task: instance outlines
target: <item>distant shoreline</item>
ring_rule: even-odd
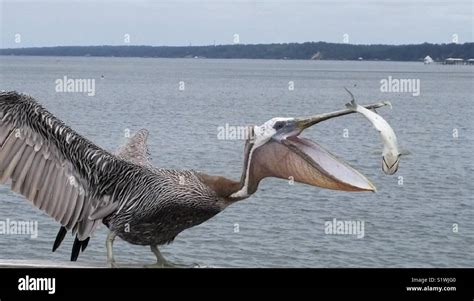
[[[317,62],[319,61],[324,62],[370,62],[375,63],[379,62],[390,63],[424,63],[421,61],[409,61],[387,60],[361,60],[331,59],[312,60],[302,59],[279,59],[243,58],[197,58],[199,59],[192,58],[170,57],[147,57],[129,56],[125,57],[107,56],[82,56],[60,55],[6,55],[0,54],[0,58],[9,57],[18,58],[22,57],[41,58],[80,58],[111,59],[128,59],[126,58],[135,59],[167,59],[171,60],[175,59],[182,60],[180,59],[187,60],[254,60],[283,61],[289,61],[298,62],[296,61]],[[440,61],[436,61],[431,64],[434,65],[446,65]]]
[[[134,45],[116,46],[65,46],[43,47],[13,48],[0,49],[0,55],[31,56],[98,57],[130,57],[153,58],[197,58],[220,59],[266,59],[289,60],[340,60],[355,61],[359,60],[372,61],[422,61],[426,56],[430,56],[436,62],[441,62],[448,58],[460,58],[465,60],[474,58],[474,43],[454,44],[432,44],[428,43],[405,45],[365,45],[343,44],[320,42],[307,42],[305,43],[273,44],[246,44],[199,46],[138,46]]]

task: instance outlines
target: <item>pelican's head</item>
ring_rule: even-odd
[[[266,177],[276,177],[293,180],[299,182],[330,189],[349,191],[375,191],[375,187],[367,178],[341,159],[333,155],[317,143],[299,136],[304,130],[321,121],[321,116],[317,115],[309,118],[273,118],[261,125],[253,127],[253,138],[252,173],[259,179]]]
[[[269,120],[263,124],[259,126],[254,126],[254,136],[255,146],[253,147],[258,147],[266,143],[271,139],[281,140],[284,136],[290,133],[296,129],[294,126],[295,124],[295,118],[289,118],[277,117]]]

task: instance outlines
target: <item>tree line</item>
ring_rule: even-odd
[[[351,60],[363,59],[368,60],[419,61],[428,55],[436,61],[441,61],[449,57],[453,57],[467,59],[474,58],[474,43],[454,44],[432,44],[428,43],[404,45],[360,45],[317,42],[308,42],[304,43],[266,44],[247,44],[200,46],[76,46],[41,47],[0,49],[0,55],[23,55],[46,56],[90,56],[113,57],[146,57],[179,58],[191,57],[208,58],[277,59],[304,59]]]

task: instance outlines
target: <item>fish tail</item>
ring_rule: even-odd
[[[353,94],[345,87],[343,88],[350,94],[351,98],[351,102],[350,102],[345,105],[347,107],[345,108],[351,109],[355,111],[356,111],[357,107],[357,105],[354,98]]]
[[[356,105],[355,100],[351,100],[351,102],[345,104],[346,108],[351,109],[355,111],[357,108],[357,103]]]

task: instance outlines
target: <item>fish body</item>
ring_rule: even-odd
[[[346,107],[355,111],[365,116],[372,123],[376,130],[380,132],[383,144],[382,161],[382,169],[385,174],[392,175],[398,170],[399,164],[399,159],[401,155],[398,149],[398,144],[396,135],[391,126],[381,116],[376,113],[357,104],[354,99],[350,103],[346,104]]]

